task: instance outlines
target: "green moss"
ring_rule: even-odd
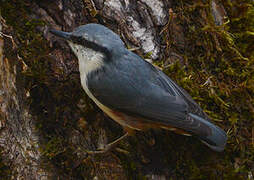
[[[254,59],[254,54],[253,50],[254,46],[254,40],[253,36],[254,28],[254,8],[253,1],[249,0],[236,0],[232,1],[221,1],[224,5],[228,14],[230,22],[227,25],[228,29],[234,36],[237,47],[239,47],[239,50],[242,54],[250,59]]]
[[[254,66],[253,49],[253,40],[252,36],[253,28],[253,15],[254,5],[253,1],[230,1],[222,1],[229,13],[229,22],[221,26],[216,26],[211,20],[211,11],[208,6],[201,6],[204,8],[194,8],[198,2],[181,1],[182,5],[174,8],[176,14],[183,14],[178,18],[179,22],[185,26],[185,36],[187,40],[184,52],[185,64],[181,64],[178,62],[165,66],[164,71],[190,93],[194,99],[198,102],[207,114],[220,126],[228,132],[229,138],[223,164],[225,169],[220,169],[211,165],[204,169],[200,165],[190,164],[187,166],[191,168],[190,174],[193,179],[214,179],[209,175],[221,173],[227,180],[231,177],[239,179],[244,179],[251,170],[250,161],[254,161],[253,146],[251,142],[252,134],[247,132],[251,132],[253,127],[252,123],[254,119],[253,103],[254,101]],[[232,160],[241,156],[238,171],[233,167]],[[204,17],[205,25],[202,25],[198,20],[198,16]],[[168,37],[167,30],[163,36]],[[172,47],[177,52],[177,47]],[[201,16],[205,12],[206,16]],[[204,174],[209,174],[203,178]]]

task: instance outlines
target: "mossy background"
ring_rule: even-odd
[[[167,47],[167,51],[173,51],[185,58],[182,62],[178,61],[168,64],[170,60],[166,57],[154,63],[164,69],[162,70],[181,86],[188,91],[215,123],[226,131],[229,137],[227,147],[223,153],[212,152],[197,140],[176,135],[169,132],[158,132],[150,131],[146,133],[140,133],[126,141],[119,146],[130,153],[126,154],[114,152],[110,155],[112,167],[116,167],[118,163],[123,167],[125,176],[131,179],[145,179],[144,175],[156,166],[156,174],[165,173],[173,179],[253,179],[254,171],[254,120],[254,2],[250,0],[240,0],[218,1],[223,4],[228,16],[224,25],[215,25],[211,12],[210,1],[177,1],[173,3],[174,19],[184,27],[185,46],[180,48],[178,42],[173,41],[173,35],[170,29],[175,28],[170,19],[162,34],[163,42]],[[76,157],[74,153],[75,149],[66,138],[71,129],[76,129],[83,134],[89,129],[96,129],[97,125],[105,127],[108,136],[113,139],[122,133],[118,125],[106,118],[101,112],[87,97],[81,89],[78,75],[68,75],[61,69],[55,69],[54,59],[49,56],[51,50],[47,42],[37,28],[49,25],[40,19],[31,19],[30,1],[1,1],[0,11],[8,26],[13,29],[13,34],[17,43],[17,48],[14,52],[11,46],[6,46],[5,53],[6,57],[15,61],[16,53],[20,56],[26,65],[26,70],[22,71],[21,79],[26,89],[32,96],[27,100],[31,107],[31,113],[37,118],[36,125],[44,138],[41,144],[41,151],[45,157],[45,162],[49,161],[64,173],[83,179],[88,179],[96,174],[95,169],[99,167],[107,156],[98,156],[88,160],[80,165],[74,172],[70,167],[75,161]],[[1,162],[0,167],[0,175],[8,180],[9,169]],[[143,140],[150,139],[156,141],[156,146],[146,150],[142,148],[151,142]],[[87,106],[82,110],[77,105],[81,98]],[[152,160],[151,167],[146,167],[146,159]],[[162,159],[156,152],[164,152]],[[205,14],[207,16],[200,21],[199,17]],[[94,131],[94,137],[98,137],[98,132]],[[91,21],[97,18],[92,16]],[[111,166],[105,165],[105,169]]]

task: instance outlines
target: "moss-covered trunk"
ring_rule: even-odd
[[[6,0],[0,3],[1,22],[0,35],[0,132],[0,179],[92,179],[96,177],[102,179],[253,179],[254,163],[253,137],[254,133],[254,35],[254,2],[250,0],[217,1],[213,0],[182,1],[164,0],[127,0],[123,1],[109,0],[105,1],[97,0],[18,1]],[[124,133],[122,128],[101,112],[86,95],[81,88],[78,71],[77,60],[65,42],[56,38],[48,32],[49,28],[71,31],[77,26],[92,22],[103,24],[119,34],[129,48],[133,48],[135,52],[159,66],[173,79],[189,92],[216,124],[227,131],[229,138],[226,150],[221,153],[213,152],[194,138],[180,136],[166,131],[151,131],[140,133],[123,141],[112,151],[101,155],[87,156],[85,149],[91,150],[115,139]]]

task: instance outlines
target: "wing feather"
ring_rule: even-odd
[[[114,110],[120,111],[135,116],[139,116],[144,118],[148,121],[154,121],[166,124],[189,131],[194,131],[201,124],[188,116],[188,114],[193,110],[202,112],[199,106],[191,99],[189,95],[178,86],[167,76],[159,70],[133,53],[128,53],[127,55],[123,56],[117,61],[109,61],[110,66],[105,66],[102,71],[97,71],[94,73],[89,74],[88,83],[88,88],[96,98],[103,104]]]

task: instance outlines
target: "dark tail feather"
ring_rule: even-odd
[[[207,136],[199,135],[195,133],[202,142],[215,151],[216,151],[220,152],[224,150],[226,143],[227,139],[227,135],[226,134],[222,129],[208,121],[198,116],[191,113],[188,114],[194,119],[207,126],[208,126],[211,131],[212,132],[208,135]]]

